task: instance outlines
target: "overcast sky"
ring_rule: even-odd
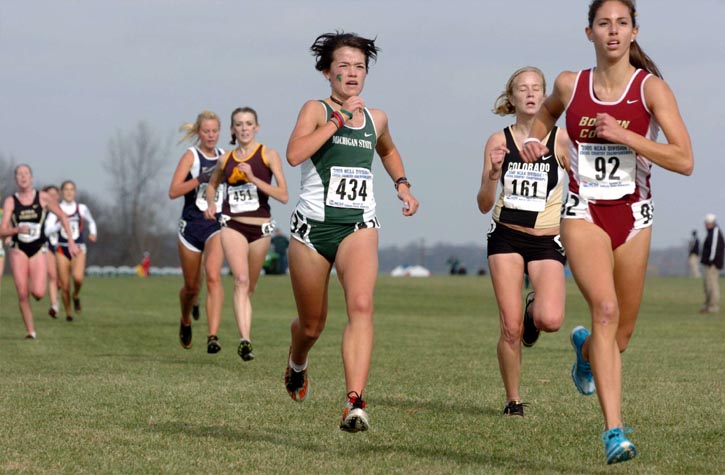
[[[377,160],[376,196],[381,228],[381,245],[402,245],[414,241],[483,244],[491,215],[480,215],[475,198],[479,187],[484,143],[491,133],[512,123],[512,117],[501,118],[490,111],[512,71],[529,63],[544,70],[550,85],[559,72],[593,66],[594,50],[584,35],[588,1],[501,0],[436,2],[423,0],[325,1],[154,0],[134,1],[3,0],[0,6],[0,154],[32,165],[38,186],[73,178],[80,189],[101,198],[111,179],[102,166],[108,155],[108,141],[120,131],[129,132],[143,119],[162,137],[179,140],[178,127],[204,109],[216,111],[223,120],[220,146],[227,146],[230,111],[241,105],[256,108],[262,127],[257,138],[283,155],[300,106],[308,99],[327,97],[330,89],[315,67],[308,48],[319,34],[340,29],[376,38],[381,51],[377,63],[372,65],[363,96],[368,106],[385,110],[421,209],[415,217],[403,219],[391,182]],[[725,13],[723,0],[648,0],[639,2],[640,45],[657,63],[676,96],[693,141],[696,171],[688,178],[654,167],[653,186],[656,207],[653,248],[683,244],[692,229],[703,230],[702,217],[712,211],[725,222],[725,159],[722,122],[725,109],[725,95],[720,84],[725,76],[725,40],[721,31]],[[299,169],[284,164],[291,196],[288,206],[273,202],[273,216],[286,233],[299,190]],[[185,146],[172,146],[159,188],[165,197],[172,174]],[[169,201],[169,215],[180,216],[181,200]]]

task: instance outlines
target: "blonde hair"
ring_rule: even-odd
[[[193,123],[185,123],[179,128],[179,132],[183,132],[186,134],[179,140],[178,144],[185,141],[194,139],[195,142],[199,140],[198,136],[201,125],[204,120],[216,120],[221,129],[221,122],[217,114],[211,111],[205,110],[198,114],[196,121]]]
[[[544,74],[539,68],[532,66],[526,66],[515,71],[510,77],[506,84],[505,90],[499,95],[494,104],[494,108],[492,110],[495,114],[503,116],[508,115],[512,115],[516,113],[516,109],[510,101],[510,97],[513,93],[514,81],[520,75],[526,72],[533,72],[538,74],[541,78],[544,91],[544,95],[546,92],[546,82]]]

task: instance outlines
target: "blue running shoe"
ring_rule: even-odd
[[[571,331],[570,340],[576,354],[576,361],[572,368],[571,375],[574,383],[579,392],[584,395],[592,395],[595,391],[595,385],[589,362],[585,361],[582,355],[582,347],[586,339],[591,334],[588,330],[581,326],[577,326]]]
[[[631,432],[631,428],[622,428],[618,427],[604,431],[601,436],[601,440],[605,445],[606,458],[607,464],[613,464],[630,460],[637,456],[637,450],[633,443],[626,438],[625,434]]]

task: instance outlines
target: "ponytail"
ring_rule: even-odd
[[[664,77],[663,76],[654,62],[641,48],[636,40],[630,44],[630,63],[635,67],[646,71],[660,78]]]

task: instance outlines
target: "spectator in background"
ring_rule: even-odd
[[[705,218],[705,225],[707,232],[702,248],[701,263],[705,266],[704,277],[705,303],[700,309],[700,313],[718,313],[720,300],[719,285],[719,274],[723,267],[724,260],[725,241],[718,225],[714,214],[707,214]]]
[[[697,235],[697,231],[694,229],[688,245],[689,249],[688,262],[690,270],[691,277],[696,278],[700,278],[701,274],[699,265],[700,245],[699,239]]]
[[[275,252],[279,255],[278,266],[277,270],[279,274],[286,274],[288,266],[287,253],[289,245],[289,239],[284,235],[282,233],[280,229],[276,229],[274,235],[271,240],[271,243],[273,247]]]
[[[150,254],[148,251],[144,251],[143,256],[141,263],[136,266],[137,275],[140,277],[148,277],[150,268]]]

